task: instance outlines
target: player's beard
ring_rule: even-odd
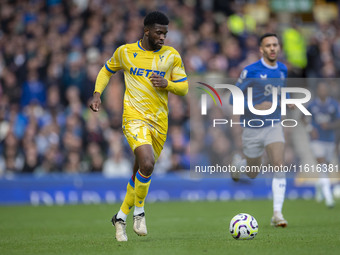
[[[267,60],[273,63],[277,61],[278,54],[276,53],[275,52],[275,56],[271,57],[270,55],[271,53],[270,52],[266,54],[266,56]]]
[[[153,38],[149,37],[148,38],[148,42],[150,46],[153,50],[158,50],[163,46],[159,46]]]
[[[277,60],[277,59],[275,56],[274,58],[269,56],[264,56],[265,59],[269,62],[275,64],[275,63]]]

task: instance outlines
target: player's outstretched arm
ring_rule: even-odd
[[[94,112],[98,112],[101,104],[101,100],[100,97],[102,93],[107,85],[111,76],[112,76],[112,73],[108,72],[105,67],[103,67],[98,74],[96,81],[94,93],[89,106]]]
[[[330,130],[339,129],[340,127],[340,119],[337,120],[333,122],[327,123],[322,123],[321,125],[322,129],[326,130]]]
[[[180,82],[174,83],[176,82],[169,81],[161,76],[154,73],[150,76],[150,80],[154,87],[163,88],[174,94],[181,96],[183,96],[187,94],[188,92],[188,82],[186,81]]]

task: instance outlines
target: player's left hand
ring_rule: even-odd
[[[310,131],[310,135],[313,140],[315,140],[319,138],[319,136],[318,131],[314,128]]]
[[[152,84],[154,87],[165,88],[168,86],[168,81],[161,76],[157,74],[153,73],[152,74],[150,77],[150,80]]]
[[[321,123],[320,125],[323,130],[329,130],[330,128],[330,127],[329,123],[324,122],[326,123]]]

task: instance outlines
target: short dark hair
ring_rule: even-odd
[[[273,33],[266,33],[264,34],[260,37],[258,43],[259,43],[259,47],[260,46],[264,38],[273,36],[277,38],[278,38],[277,34]]]
[[[146,15],[146,17],[144,19],[144,26],[151,26],[155,24],[166,25],[170,24],[169,23],[169,20],[167,16],[163,13],[158,11],[154,11]]]

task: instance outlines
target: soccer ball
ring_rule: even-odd
[[[252,216],[246,213],[240,213],[235,216],[234,216],[230,222],[229,230],[233,238],[239,240],[249,240],[254,238],[258,232],[258,224],[255,218]]]

